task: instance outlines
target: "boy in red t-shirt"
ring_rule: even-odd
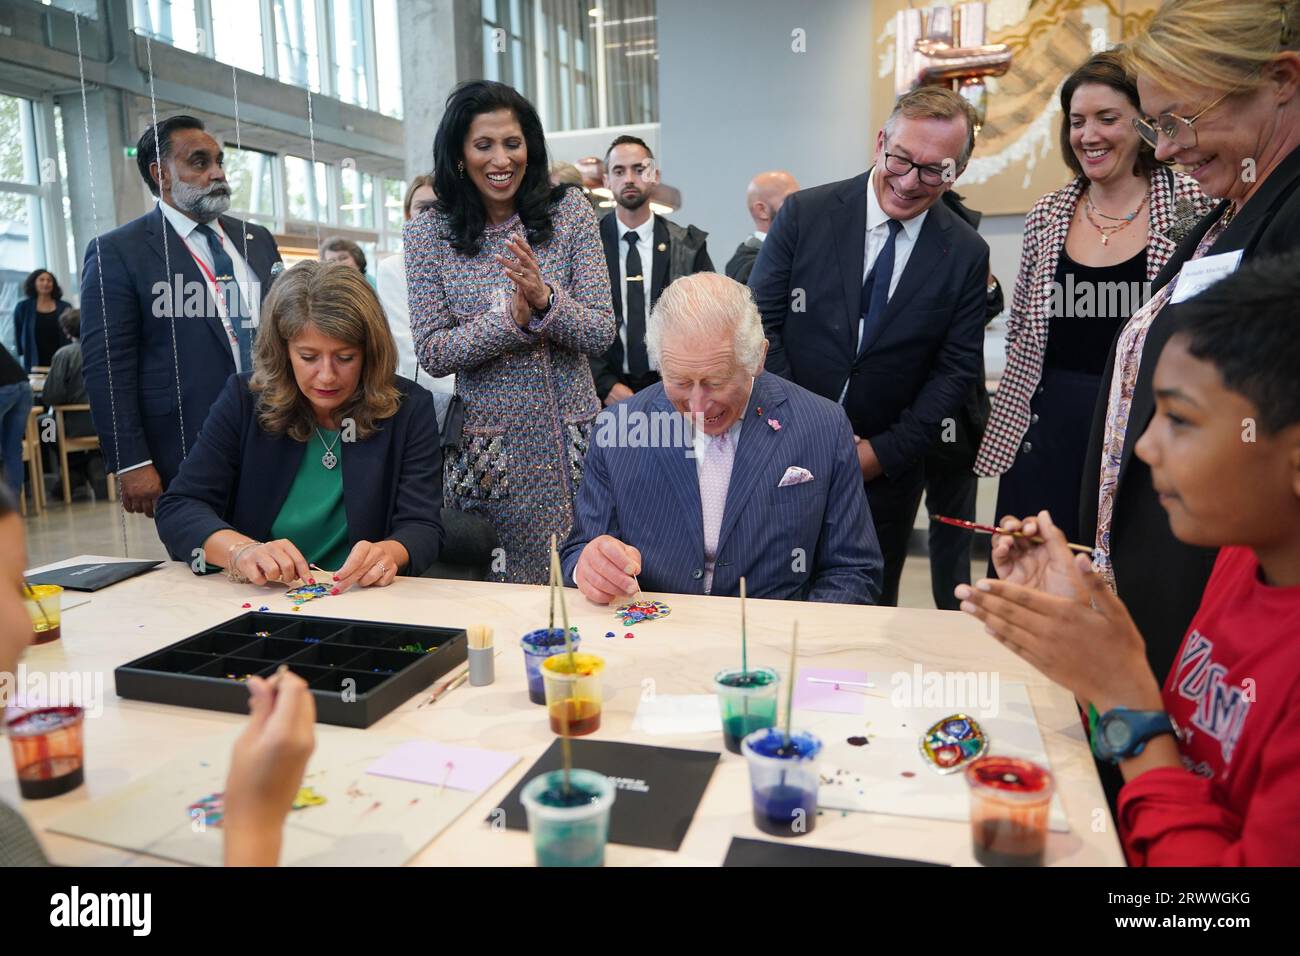
[[[994,540],[994,562],[1000,577],[955,589],[963,610],[984,621],[990,634],[1100,713],[1092,739],[1097,756],[1117,761],[1126,781],[1117,805],[1121,837],[1132,865],[1300,865],[1300,459],[1300,330],[1295,311],[1300,296],[1300,256],[1254,262],[1191,300],[1173,306],[1181,328],[1166,344],[1155,370],[1156,415],[1134,449],[1147,465],[1176,537],[1189,544],[1223,548],[1163,690],[1147,664],[1143,642],[1125,608],[1083,557],[1072,555],[1047,513],[1022,521],[1006,518],[1001,527],[1043,537],[1043,546],[1001,534]]]

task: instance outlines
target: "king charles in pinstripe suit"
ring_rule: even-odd
[[[592,602],[610,603],[641,590],[735,596],[743,575],[749,597],[873,604],[880,592],[883,562],[865,498],[850,426],[840,406],[762,369],[766,348],[760,317],[747,288],[723,275],[704,273],[679,279],[665,290],[647,323],[647,346],[652,364],[661,370],[664,380],[603,411],[596,422],[575,507],[575,522],[561,554],[564,573]]]

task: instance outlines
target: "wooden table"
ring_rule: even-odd
[[[18,807],[37,829],[78,803],[113,791],[193,748],[203,738],[231,734],[244,718],[237,715],[118,699],[113,690],[113,668],[243,612],[243,601],[284,612],[290,605],[278,590],[233,584],[220,575],[195,577],[186,566],[175,563],[94,594],[64,617],[62,641],[26,651],[27,671],[97,672],[103,675],[103,714],[86,722],[86,786],[45,801],[19,801],[12,760],[0,758],[0,797]],[[459,627],[482,621],[493,627],[499,649],[495,684],[480,688],[463,685],[432,706],[416,709],[427,694],[410,700],[366,732],[318,724],[318,735],[374,733],[514,752],[523,758],[515,768],[413,860],[430,865],[530,865],[531,841],[525,832],[494,830],[483,821],[553,740],[543,708],[528,703],[518,636],[545,623],[549,597],[542,587],[401,578],[390,588],[357,590],[304,605],[300,614]],[[918,661],[927,671],[986,671],[1027,684],[1071,830],[1049,835],[1048,862],[1067,865],[1122,865],[1123,858],[1072,698],[987,636],[976,621],[955,612],[755,600],[748,602],[751,661],[786,670],[791,624],[798,617],[802,665],[909,672]],[[603,635],[596,649],[608,660],[603,725],[593,738],[721,751],[723,755],[679,852],[669,853],[610,844],[606,858],[609,865],[719,865],[733,836],[767,839],[752,824],[747,766],[708,735],[650,736],[630,729],[647,679],[659,694],[710,694],[712,674],[737,662],[739,616],[737,599],[663,595],[673,608],[670,618],[636,627],[631,641],[606,608],[596,607],[569,590],[570,619],[586,635]],[[888,815],[826,811],[801,844],[964,865],[972,865],[969,824]],[[44,831],[40,836],[52,860],[58,864],[112,866],[159,862],[151,858]],[[58,564],[114,560],[85,555]]]

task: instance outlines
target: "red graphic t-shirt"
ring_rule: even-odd
[[[1300,865],[1300,587],[1269,587],[1260,580],[1258,560],[1249,548],[1233,547],[1221,550],[1201,603],[1163,689],[1164,706],[1182,732],[1179,746],[1185,769],[1163,768],[1146,772],[1125,785],[1119,799],[1120,833],[1131,865]]]

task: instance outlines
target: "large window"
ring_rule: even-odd
[[[510,84],[536,103],[545,128],[554,131],[649,123],[657,120],[657,18],[654,0],[482,0],[484,77]]]
[[[278,78],[285,82],[319,91],[321,76],[315,0],[275,0],[273,5],[276,39]]]
[[[403,204],[407,183],[401,180],[385,178],[383,182],[383,223],[386,234],[386,247],[397,248],[401,245],[401,237],[404,224],[404,213]]]
[[[265,73],[262,20],[262,0],[220,0],[212,5],[213,53],[216,59],[252,73],[261,74]]]
[[[369,47],[367,32],[364,0],[335,0],[332,24],[334,42],[335,90],[339,99],[366,108],[373,107],[373,98],[367,74],[367,51]]]
[[[195,0],[134,0],[135,26],[139,32],[148,34],[153,38],[190,52],[201,53],[207,52],[201,43],[202,37],[199,31]]]
[[[537,5],[536,30],[542,41],[539,48],[541,68],[536,99],[546,127],[561,130],[589,128],[598,125],[598,111],[596,101],[594,23],[585,3],[545,0]]]
[[[98,0],[40,0],[45,5],[54,7],[78,14],[85,18],[98,19],[98,12],[99,4]]]
[[[0,342],[13,351],[12,311],[22,293],[22,283],[34,268],[47,268],[54,272],[67,295],[75,293],[75,283],[65,266],[64,231],[58,207],[53,201],[60,175],[52,114],[39,104],[27,99],[0,95]]]
[[[401,59],[399,43],[398,0],[132,0],[135,31],[188,51],[215,58],[249,72],[258,73],[397,118],[402,116]],[[534,0],[505,0],[521,10]]]
[[[254,150],[240,149],[226,144],[224,148],[225,160],[225,172],[231,188],[231,209],[235,215],[266,225],[275,223],[275,199],[274,190],[275,170],[274,155]]]
[[[376,229],[374,209],[374,177],[353,168],[342,168],[341,173],[341,183],[339,213],[339,223],[357,228]]]
[[[286,211],[289,218],[307,222],[326,223],[332,221],[328,211],[327,166],[321,162],[313,163],[307,159],[295,156],[284,156],[286,184]]]
[[[604,37],[605,93],[608,113],[606,125],[618,126],[653,122],[657,120],[657,24],[655,0],[618,0],[601,4],[600,27]]]
[[[509,84],[526,96],[531,96],[534,84],[530,76],[532,60],[532,53],[525,41],[525,36],[532,33],[531,16],[532,0],[482,0],[484,78]]]
[[[399,41],[399,29],[396,0],[373,0],[376,74],[379,110],[387,115],[400,119],[402,115],[402,93],[401,60]]]
[[[66,257],[68,280],[64,285],[66,290],[74,285],[79,286],[80,272],[82,265],[71,224],[73,219],[72,201],[66,185],[69,181],[67,163],[67,154],[65,142],[64,116],[61,108],[57,105],[53,106],[57,154],[58,181],[65,185],[60,191],[60,208],[64,237],[64,250]]]

